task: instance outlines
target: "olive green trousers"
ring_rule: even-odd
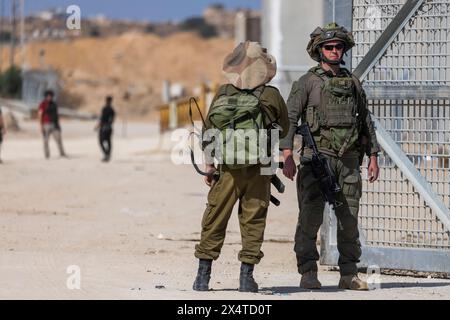
[[[251,264],[257,264],[264,255],[261,249],[263,241],[268,207],[270,199],[270,175],[261,175],[260,168],[260,164],[243,169],[233,170],[223,168],[220,178],[211,188],[208,194],[208,202],[201,224],[202,227],[200,243],[195,247],[195,256],[200,259],[217,259],[221,251],[225,238],[227,225],[236,202],[239,202],[238,213],[242,243],[242,248],[238,255],[238,259],[243,262]]]
[[[361,255],[361,247],[359,239],[358,222],[359,201],[362,193],[362,185],[359,162],[359,158],[341,158],[326,156],[329,160],[331,168],[334,172],[342,189],[336,196],[336,200],[342,204],[336,208],[335,212],[337,219],[337,246],[339,253],[339,265],[341,275],[357,274],[357,264]],[[317,262],[319,255],[316,245],[318,231],[323,221],[325,201],[319,187],[318,181],[314,178],[310,162],[310,156],[301,156],[297,181],[299,213],[296,230],[294,250],[296,254],[298,270],[301,274],[311,271],[317,271]]]

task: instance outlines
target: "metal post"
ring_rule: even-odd
[[[176,129],[178,124],[177,113],[177,105],[176,101],[171,101],[169,104],[169,129],[171,130]]]
[[[20,38],[21,58],[21,68],[22,72],[24,72],[25,66],[26,57],[25,38],[25,21],[24,12],[25,0],[20,0]]]
[[[241,11],[236,14],[235,21],[235,44],[238,45],[239,43],[244,42],[247,40],[247,18],[245,12]]]
[[[15,61],[14,59],[15,54],[15,50],[16,42],[15,44],[16,30],[16,20],[17,8],[17,4],[16,0],[13,0],[12,3],[12,26],[10,48],[10,67],[12,67],[13,66]]]
[[[344,27],[348,30],[352,30],[352,0],[338,0],[340,1],[332,0],[324,1],[324,19],[323,23],[326,24],[331,22],[335,22]],[[351,70],[351,61],[352,63],[351,50],[344,56],[345,67]]]

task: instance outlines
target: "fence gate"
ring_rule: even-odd
[[[384,268],[450,273],[450,79],[450,0],[353,0],[353,29],[356,44],[352,52],[353,71],[364,83],[372,116],[377,127],[377,136],[383,150],[379,157],[380,171],[379,180],[371,185],[367,181],[367,163],[362,165],[363,189],[359,217],[360,232],[363,249],[360,267],[375,265]],[[326,210],[321,236],[321,264],[336,265],[338,258],[336,243],[336,220],[330,210]]]

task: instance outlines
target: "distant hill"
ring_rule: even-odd
[[[223,81],[221,70],[223,59],[233,48],[234,44],[233,40],[221,38],[204,39],[195,33],[179,33],[163,38],[150,34],[133,32],[115,36],[100,38],[84,38],[62,41],[29,42],[26,49],[27,62],[31,68],[53,67],[60,75],[65,93],[71,95],[80,104],[80,108],[85,111],[97,112],[103,103],[104,96],[111,94],[115,97],[117,107],[131,117],[151,116],[154,108],[162,103],[161,93],[163,80],[168,80],[183,84],[190,94],[194,87],[204,82],[219,83]],[[8,50],[4,48],[2,58],[8,62]],[[43,58],[39,57],[43,53]]]

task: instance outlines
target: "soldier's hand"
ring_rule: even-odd
[[[216,169],[213,165],[206,165],[206,167],[205,172],[208,174],[204,178],[205,183],[210,187],[213,185],[214,181],[213,176]]]
[[[368,167],[368,178],[370,183],[371,183],[375,182],[378,178],[379,174],[379,169],[376,156],[372,156],[371,155],[370,160]]]
[[[284,162],[283,173],[288,179],[293,180],[297,170],[295,162],[292,155],[292,151],[290,151],[290,152],[285,150],[283,151],[284,155]]]

